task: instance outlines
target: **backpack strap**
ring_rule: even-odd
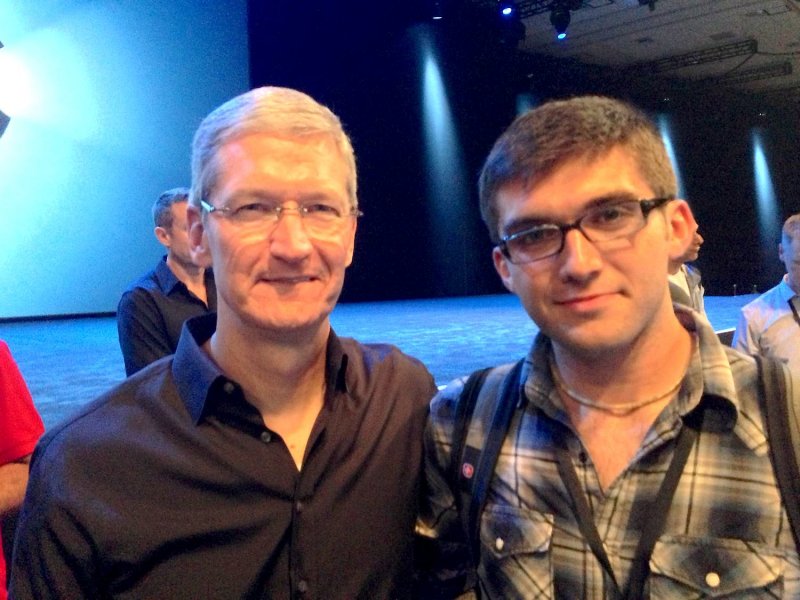
[[[760,392],[762,392],[767,434],[772,465],[789,519],[796,547],[800,552],[800,475],[800,421],[798,417],[794,391],[791,386],[791,382],[787,382],[783,365],[775,360],[755,355],[758,368]]]
[[[524,360],[519,360],[504,377],[497,394],[481,394],[481,387],[488,373],[489,369],[473,374],[466,383],[459,404],[455,429],[451,462],[452,475],[457,484],[453,487],[465,537],[471,553],[473,563],[477,566],[479,555],[479,521],[488,493],[490,482],[519,397],[520,378]],[[481,403],[480,414],[492,414],[482,439],[477,440],[482,445],[467,444],[470,422],[479,402]],[[463,407],[463,421],[458,420]]]

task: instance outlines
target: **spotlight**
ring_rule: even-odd
[[[561,40],[565,38],[567,29],[570,23],[571,17],[570,11],[568,7],[562,4],[558,4],[554,3],[551,10],[550,19],[551,23],[555,29],[557,34],[557,39]]]
[[[512,1],[501,1],[499,6],[501,14],[505,17],[509,17],[513,16],[516,11],[516,4]]]
[[[443,17],[443,13],[441,4],[440,0],[434,0],[432,3],[432,20],[441,20]]]

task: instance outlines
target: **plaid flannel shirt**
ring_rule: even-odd
[[[591,460],[569,422],[547,367],[551,340],[539,333],[523,368],[524,390],[501,451],[480,523],[480,556],[477,573],[484,599],[614,598],[609,579],[580,532],[567,491],[558,473],[554,437],[566,433],[569,452],[618,582],[624,588],[640,533],[649,518],[648,511],[673,455],[682,417],[703,403],[706,412],[703,429],[687,460],[662,532],[651,556],[645,590],[647,598],[800,598],[800,562],[770,460],[758,393],[757,369],[753,359],[721,345],[709,323],[694,312],[676,306],[676,313],[684,326],[696,334],[698,342],[677,397],[662,411],[630,464],[604,492]],[[434,539],[442,560],[433,565],[427,580],[454,581],[459,588],[474,579],[449,483],[450,454],[454,413],[465,380],[461,378],[434,397],[426,437],[426,469],[428,493],[419,528]],[[497,368],[487,379],[486,385],[498,386],[509,366]],[[792,374],[793,400],[800,403],[800,381]],[[482,435],[487,423],[473,421],[470,435]]]

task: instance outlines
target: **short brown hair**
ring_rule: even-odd
[[[582,96],[564,100],[550,101],[518,117],[495,143],[482,169],[479,180],[480,211],[493,242],[498,243],[500,236],[496,195],[501,188],[512,183],[521,183],[528,190],[552,173],[566,161],[580,157],[595,159],[618,145],[630,150],[642,175],[658,197],[674,197],[677,193],[677,180],[664,144],[656,127],[646,115],[631,105],[616,99],[598,96]]]

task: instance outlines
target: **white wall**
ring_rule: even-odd
[[[189,155],[191,138],[200,120],[215,106],[248,88],[246,0],[0,0],[0,95],[0,109],[12,118],[0,142],[0,318],[113,311],[126,284],[153,266],[162,253],[153,236],[150,207],[162,190],[190,183]]]

